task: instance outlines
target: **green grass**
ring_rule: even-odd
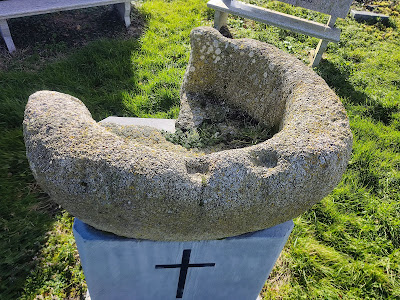
[[[4,52],[0,58],[0,226],[0,299],[79,299],[85,292],[86,288],[71,230],[72,217],[51,202],[35,183],[26,159],[21,126],[24,108],[30,94],[38,90],[47,89],[68,93],[83,100],[97,121],[111,115],[126,116],[175,118],[179,112],[179,89],[189,57],[189,31],[196,26],[212,23],[212,11],[206,8],[206,1],[196,0],[154,0],[138,3],[139,11],[146,24],[145,32],[138,38],[118,37],[92,41],[86,45],[71,49],[50,40],[45,46],[52,51],[33,53],[21,51],[11,59]],[[400,38],[400,1],[381,1],[381,11],[392,16],[389,24],[360,24],[348,18],[337,22],[342,31],[341,43],[330,44],[323,60],[316,70],[339,96],[347,109],[354,138],[353,155],[342,181],[335,190],[318,204],[295,220],[295,228],[263,291],[264,299],[400,299]],[[307,63],[309,51],[316,47],[317,39],[231,16],[227,22],[235,37],[250,37],[273,44]],[[326,21],[327,16],[277,3],[266,3],[268,7],[322,22]],[[263,6],[264,0],[251,2]]]

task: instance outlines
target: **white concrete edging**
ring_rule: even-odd
[[[131,23],[130,19],[131,1],[125,0],[56,0],[48,1],[50,0],[43,1],[21,0],[9,0],[5,1],[0,1],[0,32],[10,53],[16,50],[7,22],[8,19],[56,12],[61,11],[72,10],[113,4],[120,14],[125,23],[126,27],[129,27]]]

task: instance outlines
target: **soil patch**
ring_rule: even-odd
[[[222,102],[214,101],[214,97],[205,97],[204,101],[201,105],[207,116],[203,120],[202,124],[197,128],[177,128],[176,133],[164,133],[167,140],[171,142],[182,146],[188,149],[200,150],[201,152],[208,153],[225,150],[242,148],[260,143],[270,138],[278,131],[277,128],[270,128],[260,123],[245,112],[232,106],[228,105],[223,101]]]
[[[116,10],[111,5],[97,7],[32,16],[7,20],[9,25],[12,36],[17,49],[13,54],[9,53],[3,40],[4,39],[0,39],[0,69],[6,69],[11,63],[25,58],[32,55],[38,55],[39,60],[55,58],[72,50],[84,46],[92,41],[107,38],[126,39],[139,37],[143,31],[145,23],[144,18],[135,7],[132,7],[131,16],[131,26],[127,28]]]

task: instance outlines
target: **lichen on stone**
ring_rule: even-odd
[[[36,180],[52,199],[81,220],[98,229],[133,238],[174,241],[216,239],[237,235],[270,227],[294,218],[329,194],[340,180],[351,154],[352,137],[346,113],[339,99],[322,78],[294,57],[270,45],[250,39],[235,40],[224,37],[215,29],[200,26],[191,32],[191,55],[181,89],[181,107],[177,125],[181,131],[199,130],[203,124],[217,127],[218,132],[231,130],[228,118],[223,117],[232,109],[244,112],[261,127],[271,130],[272,136],[266,136],[263,141],[240,148],[209,151],[191,151],[170,142],[157,130],[146,127],[129,127],[99,124],[93,120],[88,110],[81,101],[69,95],[47,91],[40,91],[30,96],[25,112],[24,135],[28,160]]]

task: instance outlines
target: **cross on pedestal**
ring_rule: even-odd
[[[193,267],[214,267],[216,263],[211,263],[191,264],[189,263],[190,259],[191,249],[185,249],[183,252],[181,264],[160,265],[156,265],[155,267],[156,269],[175,268],[180,268],[180,272],[178,285],[177,289],[176,298],[182,298],[185,285],[188,268]]]

